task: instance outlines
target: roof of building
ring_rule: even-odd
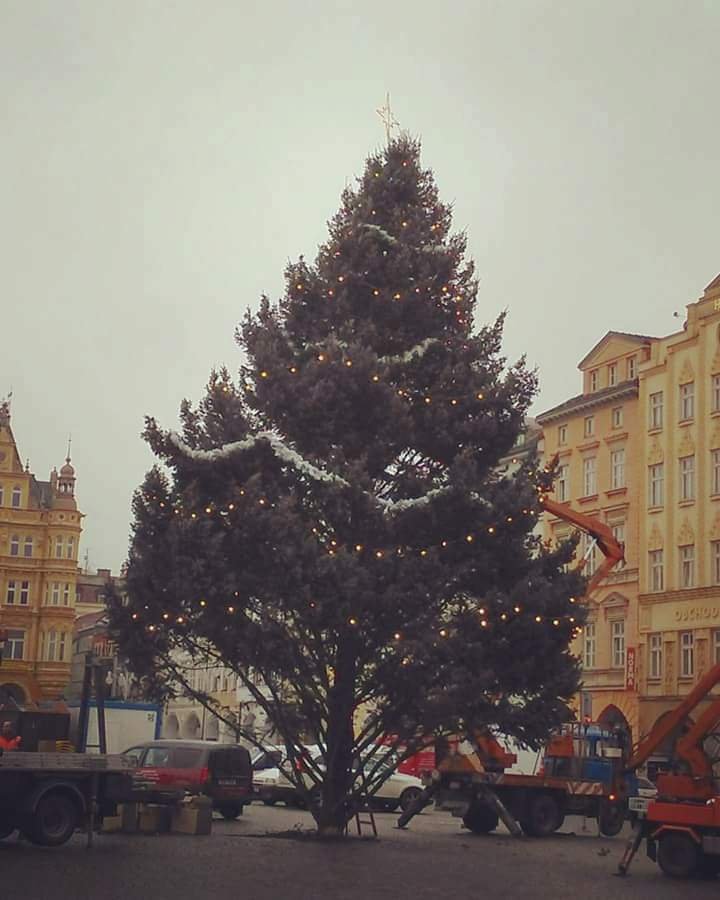
[[[613,337],[624,338],[639,344],[646,344],[660,339],[653,336],[620,331],[610,330],[599,340],[593,346],[578,364],[578,368],[582,368],[586,362],[597,350],[601,346]]]
[[[542,425],[550,419],[559,417],[583,407],[600,405],[605,401],[637,391],[637,379],[633,379],[590,393],[584,393],[577,395],[550,409],[538,415],[535,420]]]
[[[77,617],[75,621],[75,632],[91,628],[101,623],[101,621],[107,617],[107,610],[102,610],[96,612],[86,613]]]
[[[32,497],[37,503],[39,507],[46,508],[50,508],[53,504],[54,491],[51,483],[37,480],[33,475],[30,482],[30,489]]]
[[[720,288],[720,274],[718,274],[707,286],[705,289],[705,293],[707,293],[719,288]]]

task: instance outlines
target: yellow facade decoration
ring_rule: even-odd
[[[583,691],[577,706],[597,719],[611,708],[632,727],[634,738],[647,733],[661,715],[673,708],[711,665],[720,661],[720,275],[689,305],[683,329],[664,338],[608,332],[580,363],[584,393],[536,417],[542,428],[546,459],[562,449],[567,500],[575,508],[599,518],[625,535],[627,566],[611,574],[592,602],[588,626],[574,648],[583,663]],[[547,538],[557,538],[559,522],[542,521]],[[612,603],[613,591],[628,598],[625,608]],[[597,447],[587,447],[586,429],[593,428]],[[595,486],[591,497],[585,497],[583,477]],[[613,440],[620,419],[626,438]],[[610,456],[615,447],[625,449],[624,457]],[[624,478],[624,489],[617,492],[618,479]]]
[[[8,401],[0,401],[0,629],[4,638],[0,668],[0,704],[59,699],[69,683],[76,595],[78,546],[82,529],[82,517],[75,500],[75,473],[69,455],[59,472],[54,469],[48,482],[39,481],[21,461],[10,423],[10,407]]]

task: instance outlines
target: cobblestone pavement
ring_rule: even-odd
[[[588,900],[628,900],[719,897],[720,882],[672,882],[639,852],[629,878],[620,880],[613,875],[625,844],[625,834],[613,839],[599,838],[593,823],[569,818],[561,833],[545,840],[515,839],[505,833],[476,837],[461,828],[459,821],[444,813],[427,811],[413,820],[407,832],[395,829],[396,815],[377,814],[380,841],[350,839],[342,842],[320,843],[302,833],[312,825],[305,812],[254,804],[236,822],[215,821],[211,837],[115,835],[100,836],[92,850],[86,850],[81,835],[61,849],[41,849],[13,839],[0,843],[0,868],[5,893],[23,900],[227,900],[374,900],[378,898],[504,898],[562,898],[576,896]]]

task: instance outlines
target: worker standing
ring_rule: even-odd
[[[0,748],[3,752],[14,751],[18,750],[22,739],[19,735],[15,737],[13,723],[7,720],[2,723],[0,731]]]

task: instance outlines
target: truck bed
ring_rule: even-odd
[[[3,753],[0,757],[0,774],[3,770],[10,771],[35,771],[73,773],[107,772],[122,773],[132,773],[135,768],[134,762],[129,758],[119,754],[111,755],[101,755],[69,753],[27,752],[14,751]]]

